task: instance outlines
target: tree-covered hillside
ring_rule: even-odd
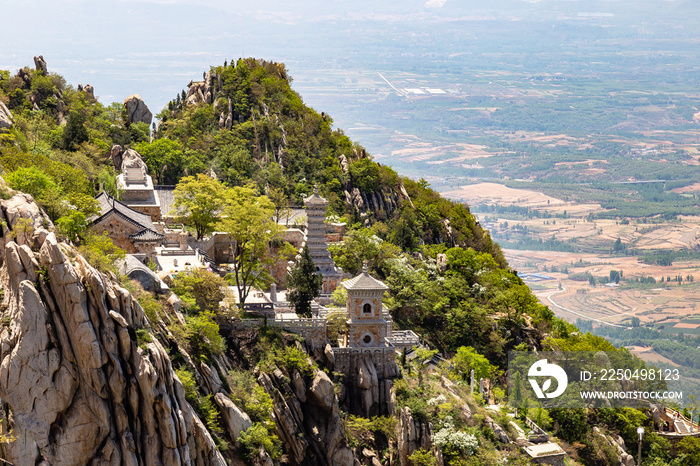
[[[283,65],[249,58],[210,68],[201,82],[193,82],[158,114],[158,124],[131,123],[122,103],[100,104],[90,86],[74,88],[56,74],[25,68],[14,76],[0,70],[0,128],[0,170],[9,187],[32,194],[64,236],[80,246],[106,270],[110,258],[87,231],[87,219],[98,210],[92,197],[104,189],[117,195],[111,154],[114,145],[136,150],[142,156],[156,184],[176,185],[186,177],[203,174],[280,210],[296,205],[318,185],[319,193],[330,201],[327,216],[348,225],[344,239],[330,247],[335,263],[349,274],[357,274],[366,260],[372,273],[390,286],[385,301],[397,326],[415,330],[426,344],[451,359],[451,367],[443,373],[459,383],[473,369],[494,381],[493,397],[502,402],[508,350],[519,349],[597,351],[614,349],[604,338],[578,332],[576,328],[555,317],[508,266],[501,251],[465,205],[442,198],[424,182],[402,177],[389,167],[375,163],[366,151],[333,126],[331,117],[307,107],[290,85],[291,79]],[[175,350],[180,342],[200,362],[228,356],[244,373],[227,381],[243,397],[236,402],[254,411],[256,404],[250,393],[269,402],[251,374],[255,366],[270,373],[294,356],[288,376],[308,365],[304,351],[291,352],[280,344],[269,367],[264,365],[272,336],[260,334],[251,358],[242,356],[246,343],[226,335],[225,342],[211,316],[219,312],[219,284],[211,300],[196,300],[195,286],[180,275],[173,288],[192,313],[183,325],[168,317],[165,304],[144,291],[139,297],[147,316],[160,324],[158,337]],[[476,443],[494,450],[496,424],[480,414],[466,420],[455,404],[444,403],[445,396],[468,395],[466,386],[448,390],[440,376],[429,376],[421,362],[435,355],[427,349],[416,361],[402,361],[406,376],[395,388],[398,410],[408,406],[420,422],[435,423],[445,435],[470,440],[464,448],[445,439],[435,440],[452,464],[499,464],[500,453],[476,459]],[[603,425],[608,433],[621,433],[628,445],[636,446],[631,425],[647,419],[641,411],[595,413],[561,410],[548,413],[540,408],[537,413],[552,432],[570,443],[582,443],[571,450],[588,464],[607,464],[597,452],[602,437],[591,426]],[[364,444],[376,448],[390,437],[394,420],[344,418],[347,438],[354,436],[359,452]],[[171,356],[188,391],[189,402],[208,417],[207,426],[215,432],[217,412],[186,365],[187,358],[173,350]],[[272,438],[276,427],[268,410],[258,419],[251,413],[261,445]],[[431,464],[430,452],[418,450],[413,464]],[[658,441],[657,457],[667,459],[665,443]],[[275,382],[284,386],[290,381],[275,374]],[[332,297],[343,304],[342,290]],[[142,345],[152,337],[141,332]],[[178,186],[184,191],[190,177]]]

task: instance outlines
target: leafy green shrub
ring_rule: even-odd
[[[408,458],[412,465],[417,466],[437,466],[437,461],[434,455],[430,451],[422,449],[418,449],[413,452]]]
[[[208,311],[215,313],[219,312],[219,302],[225,298],[221,287],[227,286],[226,281],[215,273],[202,269],[189,269],[177,274],[173,279],[172,291],[180,297],[185,305],[190,310],[201,312]]]
[[[194,376],[191,372],[184,368],[180,368],[175,370],[176,375],[181,382],[183,386],[185,393],[186,400],[192,405],[195,406],[198,400],[198,392],[197,383]]]
[[[156,322],[159,318],[159,314],[162,309],[162,305],[157,299],[152,296],[145,294],[137,298],[139,303],[143,309],[150,322]]]
[[[28,237],[32,235],[34,228],[31,219],[27,218],[19,218],[15,224],[10,234],[11,238],[15,239],[22,234]]]
[[[190,316],[186,318],[186,323],[185,334],[191,354],[195,357],[201,359],[211,355],[219,355],[223,353],[226,347],[225,342],[219,331],[219,327],[217,323],[213,321],[213,315],[209,313],[205,313],[197,316]]]
[[[255,457],[261,447],[268,453],[273,460],[280,458],[282,454],[281,443],[279,439],[276,435],[270,433],[262,423],[254,423],[250,428],[241,433],[239,439],[241,446],[250,460]]]
[[[142,328],[135,331],[137,344],[141,349],[146,350],[148,343],[152,342],[152,337],[148,330]]]
[[[88,225],[85,214],[76,210],[72,210],[72,211],[56,220],[56,225],[59,232],[64,235],[72,241],[77,241],[82,236]]]
[[[269,429],[274,431],[274,422],[272,417],[273,409],[273,403],[272,399],[266,391],[257,382],[253,374],[249,372],[235,370],[228,373],[228,381],[231,391],[230,396],[234,403],[249,415],[252,421],[263,424]]]
[[[585,458],[593,464],[619,464],[620,462],[619,456],[616,450],[602,435],[591,432],[584,441],[586,447],[580,451],[580,455]]]
[[[117,269],[115,263],[118,259],[123,259],[126,253],[120,248],[116,246],[105,231],[101,234],[87,234],[82,245],[78,248],[81,255],[94,267],[103,273],[107,273],[111,272],[117,274]]]
[[[207,395],[198,399],[197,408],[201,418],[209,431],[219,436],[223,435],[223,431],[220,425],[219,412],[212,399],[212,395]]]
[[[258,363],[262,370],[268,372],[272,371],[274,367],[284,368],[290,373],[296,370],[300,372],[300,374],[308,376],[313,375],[317,369],[317,365],[309,361],[308,356],[304,351],[294,346],[287,346],[282,336],[281,329],[274,327],[263,327],[258,335],[260,339],[256,347],[260,356]]]
[[[138,302],[144,311],[150,322],[154,323],[159,320],[163,309],[163,305],[153,293],[144,289],[138,281],[125,279],[126,280],[122,280],[122,284]]]
[[[45,208],[50,217],[54,220],[60,216],[61,206],[60,201],[62,196],[62,192],[60,188],[49,175],[36,166],[21,167],[14,171],[5,175],[5,179],[11,188],[31,194],[40,205]]]
[[[364,158],[358,161],[350,163],[349,170],[350,175],[355,186],[361,190],[367,192],[373,192],[378,188],[380,175],[379,170],[379,166],[374,162],[368,158]]]
[[[370,447],[374,443],[375,435],[380,434],[384,435],[387,439],[395,439],[397,422],[396,418],[389,416],[375,416],[369,419],[359,416],[349,415],[344,421],[344,426],[346,435],[352,447],[361,446]]]
[[[559,427],[557,435],[568,442],[580,441],[588,432],[590,427],[587,423],[587,412],[583,409],[552,409],[549,413],[551,418],[558,423]]]
[[[310,376],[315,373],[318,367],[314,363],[309,361],[308,356],[305,352],[292,345],[287,347],[276,347],[266,353],[260,363],[261,369],[267,371],[271,371],[274,366],[285,368],[290,373],[297,369],[302,375]]]

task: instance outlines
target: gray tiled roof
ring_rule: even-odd
[[[364,272],[359,275],[353,278],[348,280],[340,283],[342,286],[349,290],[388,290],[389,288],[382,282],[370,276],[367,272]]]
[[[158,198],[160,202],[161,216],[164,217],[169,217],[171,216],[170,212],[173,207],[174,203],[174,192],[175,186],[156,185],[155,188]]]
[[[159,233],[154,225],[150,216],[136,211],[103,192],[96,199],[100,206],[100,215],[92,220],[92,224],[98,223],[111,213],[118,215],[141,229],[138,233],[130,236],[133,240],[140,241],[159,241],[163,239],[163,235]]]
[[[144,229],[138,233],[129,236],[133,241],[147,242],[162,241],[165,236],[161,234],[147,229]]]
[[[99,202],[101,211],[99,217],[93,221],[93,223],[98,221],[108,213],[113,211],[135,224],[155,232],[157,231],[150,216],[136,211],[126,205],[103,192],[95,199]]]

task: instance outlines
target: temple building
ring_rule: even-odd
[[[347,298],[346,305],[348,316],[348,329],[346,347],[382,347],[387,346],[386,339],[390,330],[389,322],[383,317],[382,298],[388,287],[380,281],[370,276],[367,270],[367,264],[365,263],[361,274],[349,280],[343,281],[340,285],[347,289]]]
[[[99,234],[106,232],[115,244],[129,254],[134,254],[144,259],[154,258],[156,247],[163,243],[164,236],[154,224],[150,216],[133,209],[103,192],[96,199],[100,206],[100,214],[92,220],[91,230]]]
[[[321,292],[321,300],[327,300],[330,295],[340,283],[343,277],[343,271],[336,267],[328,249],[326,238],[326,233],[327,227],[325,223],[326,209],[328,202],[318,194],[318,187],[316,186],[312,195],[304,199],[307,221],[306,243],[313,261],[317,269],[321,274],[323,278],[323,286]]]

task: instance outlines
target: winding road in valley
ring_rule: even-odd
[[[588,320],[600,323],[606,325],[621,328],[626,328],[626,326],[615,324],[599,319],[591,317],[577,311],[572,310],[561,305],[555,302],[552,297],[556,294],[566,291],[564,287],[562,290],[558,290],[550,291],[541,294],[540,296],[546,298],[550,302],[553,307]]]

